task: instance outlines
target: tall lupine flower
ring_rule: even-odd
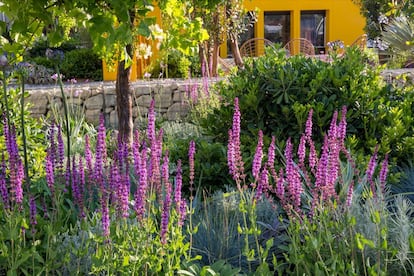
[[[272,136],[271,142],[268,149],[268,152],[266,165],[268,169],[269,171],[270,169],[270,173],[274,180],[275,181],[277,181],[277,176],[274,165],[275,159],[275,149],[276,151],[275,140],[276,140],[275,136]]]
[[[100,116],[100,121],[98,129],[95,158],[94,179],[98,184],[98,185],[103,186],[104,170],[103,172],[105,162],[106,160],[106,143],[105,141],[106,131],[104,123],[104,118],[102,113]]]
[[[134,131],[134,138],[132,144],[132,152],[134,164],[134,169],[137,176],[139,176],[140,170],[141,157],[140,154],[139,150],[140,148],[140,142],[139,140],[140,138],[138,130]]]
[[[55,191],[54,187],[55,183],[54,176],[54,163],[55,165],[54,158],[54,154],[53,154],[51,149],[50,148],[47,152],[46,159],[45,171],[46,175],[46,180],[47,184],[53,198],[54,191]]]
[[[305,134],[302,134],[299,145],[298,150],[299,163],[302,167],[304,164],[306,153],[306,138]]]
[[[162,207],[161,226],[161,242],[162,244],[166,244],[167,240],[168,224],[169,223],[170,209],[172,200],[171,198],[172,188],[171,184],[169,180],[169,163],[168,152],[167,152],[164,157],[162,168],[162,177],[165,189],[165,194]]]
[[[87,188],[86,186],[88,199],[89,202],[92,201],[92,196],[93,192],[92,185],[92,180],[94,176],[93,165],[93,160],[91,148],[90,143],[90,139],[88,135],[86,135],[85,138],[85,145],[84,154],[86,163],[87,175],[89,179],[89,181],[87,183]]]
[[[375,185],[373,179],[374,172],[377,165],[377,161],[378,145],[377,145],[375,149],[374,153],[371,157],[366,172],[367,181],[370,185],[371,190],[374,195],[376,194],[375,191]]]
[[[232,168],[230,168],[230,172],[234,180],[236,181],[238,189],[241,189],[240,183],[245,179],[244,170],[244,164],[242,158],[241,148],[240,141],[240,132],[241,114],[239,108],[239,102],[237,96],[234,100],[234,106],[233,123],[231,131],[231,138],[229,141],[229,149],[227,149],[231,152],[227,154],[234,154],[230,157],[232,161]]]
[[[352,181],[349,186],[347,194],[346,205],[347,207],[351,206],[353,197],[354,182]]]
[[[228,136],[227,155],[227,163],[229,168],[229,172],[232,177],[236,172],[235,158],[234,149],[234,145],[232,139],[232,131],[231,128],[228,132]]]
[[[384,159],[381,165],[381,168],[379,174],[379,178],[381,190],[383,192],[385,191],[386,177],[387,179],[388,169],[388,154],[386,154]]]
[[[343,105],[341,113],[341,118],[340,122],[338,126],[337,135],[340,141],[342,149],[344,146],[346,136],[347,120],[346,122],[347,107]]]
[[[36,217],[37,213],[37,209],[35,200],[33,196],[30,196],[29,198],[29,202],[30,218],[31,230],[33,234],[36,232],[37,219]]]
[[[54,123],[53,122],[50,128],[50,131],[48,135],[48,140],[49,138],[50,145],[47,151],[47,154],[50,155],[50,160],[52,163],[53,168],[55,167],[57,160],[56,151],[57,153],[55,138],[55,127],[56,127]]]
[[[123,169],[121,171],[121,176],[119,188],[117,191],[118,204],[119,210],[120,213],[123,218],[127,218],[129,215],[129,197],[130,185],[129,170],[128,147],[125,143],[123,150],[124,154],[123,155],[123,162],[122,166],[120,165]]]
[[[195,164],[194,160],[195,158],[196,146],[194,141],[192,139],[190,142],[188,155],[189,159],[189,174],[190,198],[193,199],[194,182],[195,170]]]
[[[119,208],[118,203],[118,196],[120,192],[121,186],[121,178],[118,166],[114,161],[110,166],[109,185],[109,189],[112,191],[110,195],[110,200],[112,203],[117,209]]]
[[[80,195],[79,202],[80,217],[83,218],[85,217],[84,208],[84,202],[85,186],[86,182],[85,179],[85,175],[83,159],[80,157],[79,156],[78,165],[78,187]]]
[[[151,155],[150,160],[151,164],[150,169],[151,167],[149,178],[153,189],[154,187],[157,194],[157,195],[160,200],[162,199],[161,175],[160,170],[160,166],[162,154],[162,147],[163,131],[161,128],[156,138],[156,140],[152,141],[151,148]]]
[[[269,173],[267,169],[267,167],[264,167],[260,174],[260,178],[259,178],[255,196],[256,201],[257,200],[259,200],[264,192],[268,190],[269,184]]]
[[[58,150],[56,158],[57,160],[57,167],[60,176],[63,176],[64,160],[64,151],[65,151],[63,139],[61,126],[59,124],[58,126],[58,131],[57,135],[58,145]]]
[[[110,220],[108,202],[108,197],[106,189],[104,188],[102,192],[101,199],[101,213],[102,219],[101,217],[102,223],[103,233],[104,237],[109,237],[110,231],[109,226],[110,228]]]
[[[181,193],[182,185],[182,175],[181,160],[178,160],[177,165],[177,170],[175,180],[174,200],[176,205],[176,210],[179,217],[178,224],[181,227],[183,225],[186,213],[186,204],[182,197]]]
[[[84,186],[85,182],[84,177],[84,172],[82,159],[80,156],[77,164],[76,159],[77,158],[73,157],[72,158],[72,182],[71,184],[72,192],[74,199],[74,200],[77,205],[79,212],[79,216],[80,218],[84,217],[84,202],[83,198],[84,192]]]
[[[12,204],[15,203],[17,208],[21,209],[23,200],[23,191],[22,184],[24,177],[24,169],[22,161],[19,155],[17,142],[14,131],[9,129],[7,122],[5,119],[4,130],[4,134],[6,141],[6,149],[9,155],[9,166],[8,166],[10,173],[10,196],[11,196],[10,200]]]
[[[155,109],[155,103],[154,99],[152,99],[150,105],[148,113],[148,122],[147,133],[147,137],[150,143],[152,143],[153,140],[154,142],[156,137],[155,122],[155,112],[154,107]]]
[[[301,181],[299,173],[293,161],[292,150],[292,146],[290,137],[287,142],[285,150],[286,166],[286,173],[287,189],[289,193],[291,202],[293,206],[296,211],[300,211],[301,199],[301,194],[303,190]]]
[[[262,130],[259,130],[258,137],[258,141],[254,157],[252,165],[252,173],[255,180],[256,182],[259,178],[259,173],[262,166],[263,152],[263,134]]]
[[[300,155],[299,153],[299,158],[300,162],[305,162],[301,160],[301,154],[304,158],[306,148],[306,143],[309,145],[309,155],[308,159],[310,168],[312,173],[315,173],[315,168],[317,164],[318,161],[314,143],[312,137],[312,132],[313,124],[312,120],[313,114],[313,109],[310,109],[307,120],[305,126],[304,140],[306,140],[302,142],[301,140],[301,143],[305,144],[305,145],[299,146],[299,151],[301,151]],[[300,147],[305,147],[305,149],[304,149]]]
[[[147,163],[146,165],[147,157],[147,149],[145,144],[144,143],[141,153],[140,163],[139,180],[137,190],[135,194],[135,210],[137,214],[138,219],[140,220],[144,217],[145,211],[145,205],[147,189]]]
[[[316,175],[315,184],[316,192],[321,191],[323,190],[323,186],[327,185],[326,184],[326,180],[328,172],[329,152],[329,143],[328,138],[326,135],[324,138],[324,142],[322,147],[322,151],[316,170]],[[313,199],[316,200],[318,199]]]
[[[3,153],[2,155],[2,160],[0,168],[0,191],[3,203],[3,205],[4,209],[8,210],[10,209],[10,205],[9,198],[8,190],[6,182],[6,165]]]
[[[339,112],[335,111],[332,119],[330,128],[328,132],[329,148],[328,166],[328,171],[326,180],[327,184],[326,186],[328,194],[324,196],[336,196],[334,188],[334,184],[336,183],[339,173],[340,168],[339,157],[340,152],[342,147],[342,143],[339,138],[340,136],[338,132],[337,119],[338,113]]]

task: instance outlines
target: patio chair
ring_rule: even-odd
[[[257,57],[261,56],[265,54],[265,48],[268,47],[273,47],[273,42],[264,38],[253,38],[246,41],[241,45],[240,50],[241,57]]]
[[[304,38],[296,38],[291,40],[285,44],[284,48],[288,51],[290,55],[303,54],[307,56],[311,56],[315,55],[315,51],[314,46],[311,41],[308,40]]]
[[[367,36],[368,35],[364,34],[360,36],[349,46],[353,47],[351,46],[357,46],[361,51],[365,50],[367,42]]]

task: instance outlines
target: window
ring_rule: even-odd
[[[318,55],[325,52],[325,26],[326,18],[325,11],[302,11],[301,14],[300,25],[301,23],[301,37],[307,39],[312,42],[315,47],[315,51]]]
[[[275,43],[280,43],[283,47],[290,39],[290,12],[286,11],[287,12],[264,12],[264,38],[265,38]]]

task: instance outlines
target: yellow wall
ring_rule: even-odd
[[[244,0],[244,7],[248,10],[252,11],[258,8],[259,10],[257,23],[255,25],[255,37],[264,38],[264,12],[277,11],[289,11],[291,18],[291,39],[296,38],[300,38],[300,17],[301,11],[326,11],[326,42],[338,40],[344,41],[345,45],[351,45],[358,37],[364,33],[363,29],[365,25],[365,20],[361,14],[358,6],[351,0]],[[221,49],[221,57],[227,57],[227,47],[224,45]]]
[[[138,59],[134,54],[130,77],[131,81],[141,78],[145,72],[145,68],[149,65],[151,61],[151,56],[147,59],[140,58]],[[103,60],[103,81],[112,81],[116,80],[116,75],[117,68],[116,64],[111,70]],[[148,40],[143,37],[138,37],[138,43],[146,43],[152,46],[152,59],[157,57],[158,53],[158,50],[156,46],[156,42]],[[156,23],[161,26],[161,13],[159,7],[155,7],[153,11],[148,14],[149,17],[156,17]]]
[[[318,11],[322,10],[326,12],[326,42],[331,41],[340,40],[344,41],[345,45],[351,45],[358,37],[364,33],[363,29],[365,25],[365,20],[360,13],[359,7],[351,0],[244,0],[244,7],[248,10],[253,10],[259,8],[258,21],[255,25],[255,37],[264,37],[264,11],[290,11],[291,21],[291,31],[290,38],[300,38],[300,15],[301,11]],[[149,60],[136,60],[135,57],[131,75],[131,80],[142,78],[144,67],[149,64]],[[116,71],[109,71],[104,63],[103,69],[104,73],[104,80],[116,80]],[[151,16],[157,16],[157,23],[161,26],[161,18],[160,11],[157,7]],[[225,42],[220,50],[220,54],[223,58],[227,56],[227,46]],[[156,51],[151,58],[156,58]]]

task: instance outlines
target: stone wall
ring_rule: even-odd
[[[191,80],[172,80],[140,81],[131,83],[131,87],[133,91],[133,119],[136,126],[145,122],[151,99],[155,99],[155,107],[156,115],[170,121],[184,118],[188,113],[190,106],[189,96],[198,96],[209,83],[218,80],[212,80],[208,81],[200,79]],[[86,121],[95,125],[99,123],[99,116],[103,112],[108,126],[115,128],[118,126],[118,120],[116,103],[115,82],[93,82],[95,83],[69,84],[64,86],[64,90],[69,108],[80,112],[84,112]],[[28,86],[29,95],[27,100],[30,104],[30,111],[33,117],[41,117],[52,118],[54,113],[59,112],[63,113],[63,103],[61,93],[58,85],[51,85],[49,86]]]

